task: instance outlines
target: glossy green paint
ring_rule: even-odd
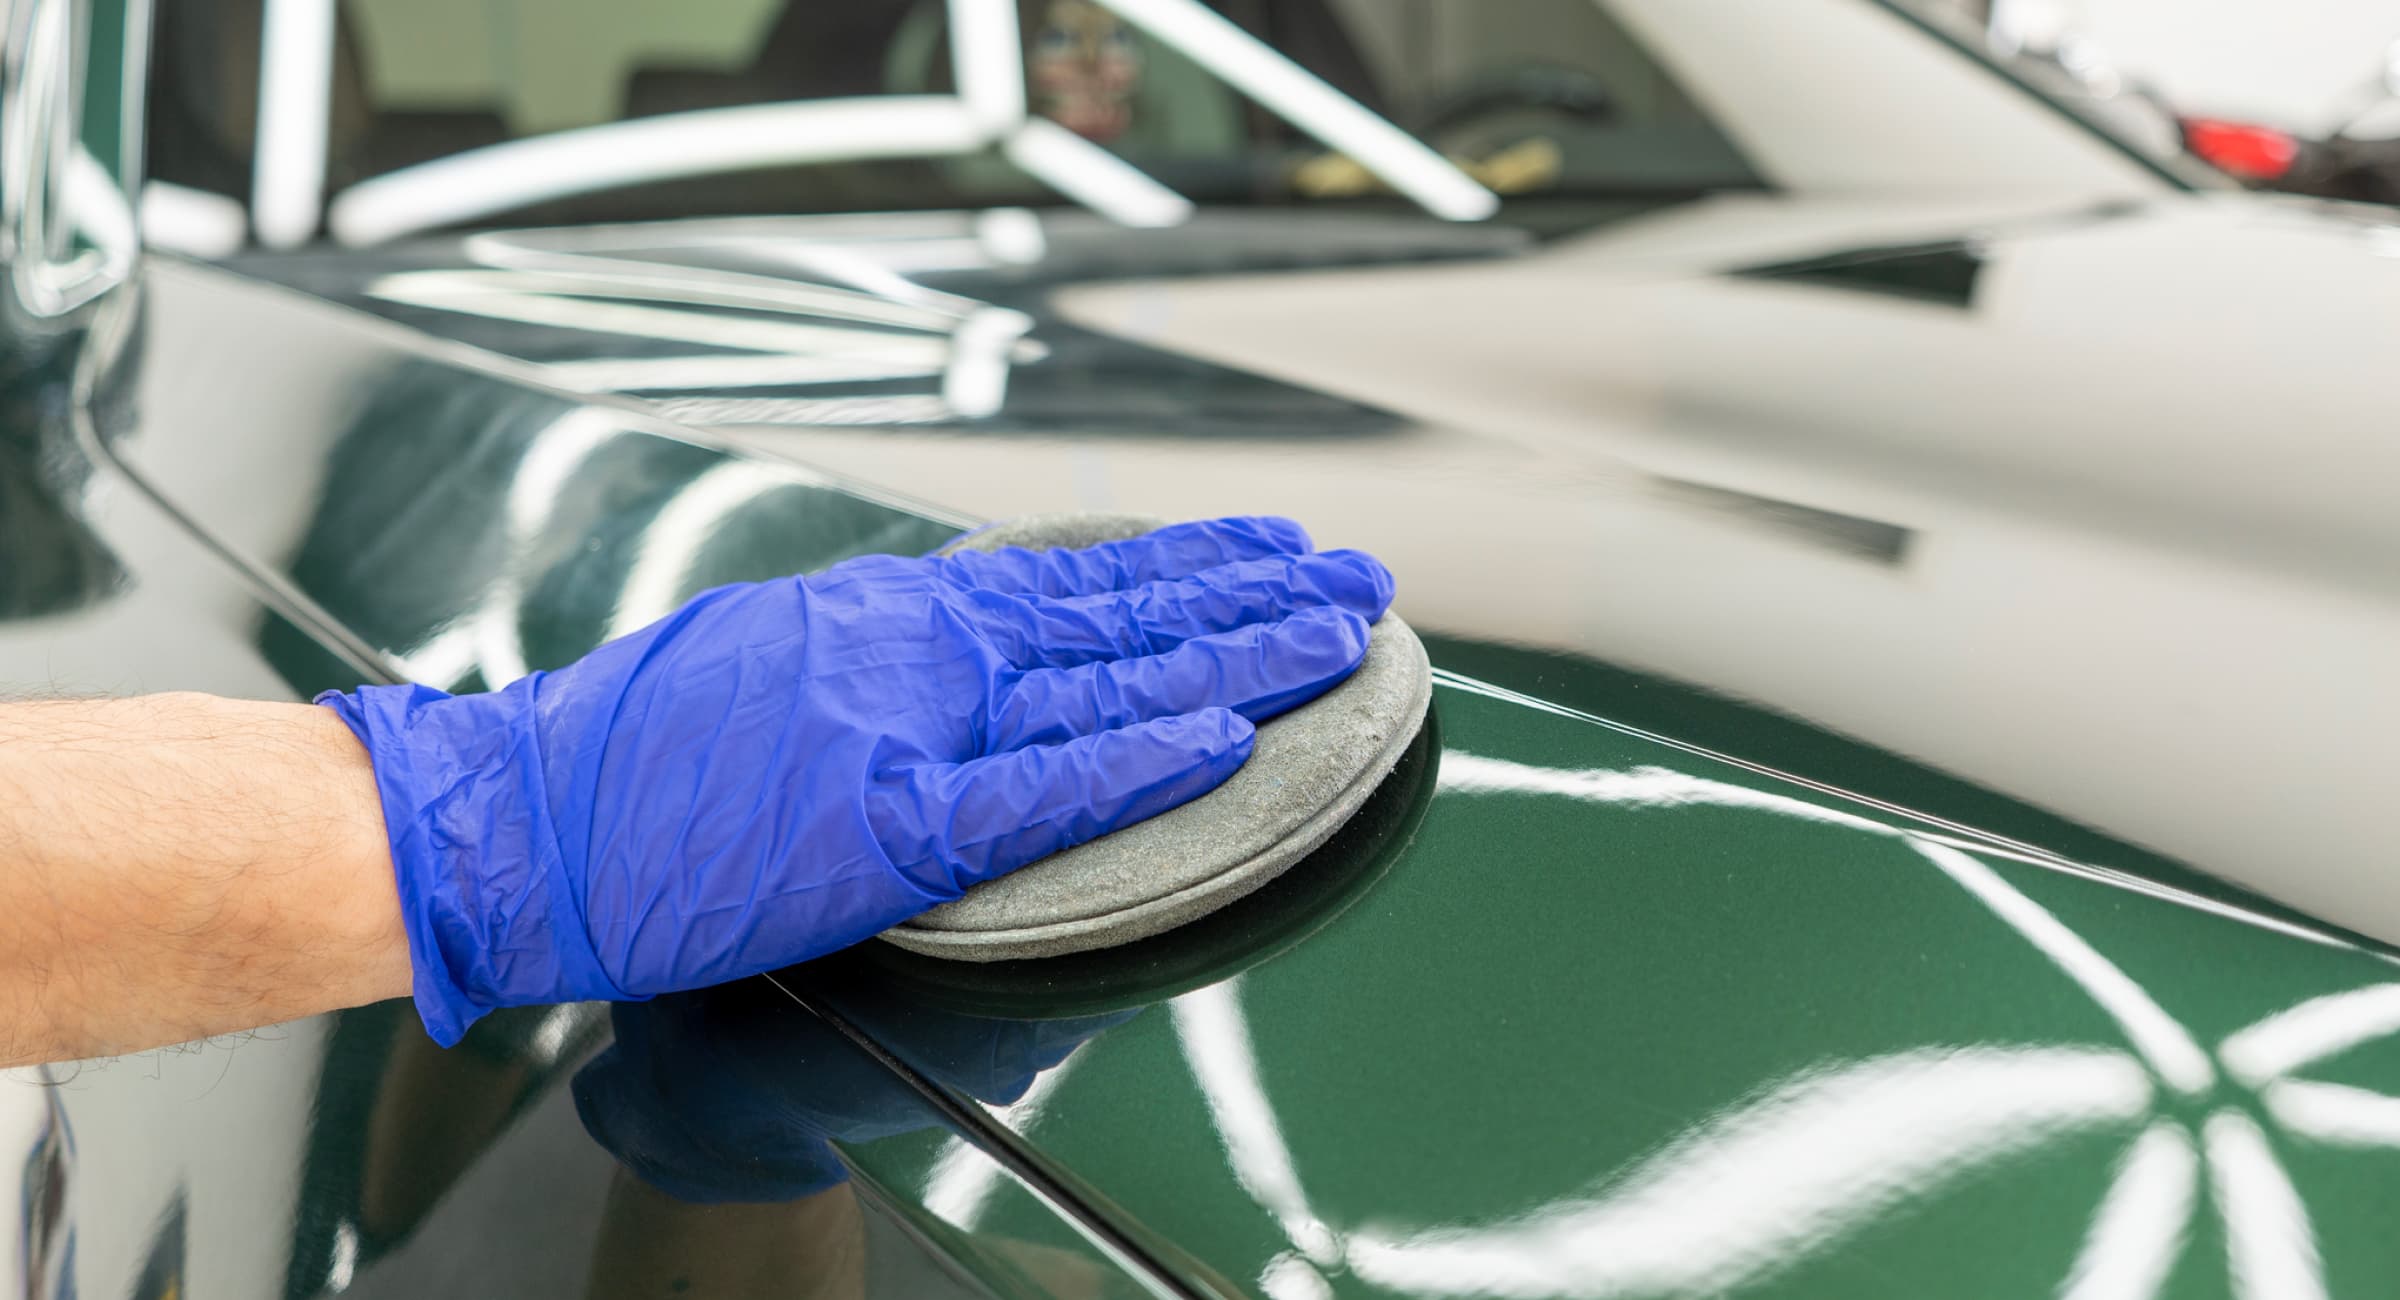
[[[867,1297],[1137,1297],[1156,1293],[1143,1274],[1001,1168],[989,1168],[991,1195],[1021,1230],[962,1234],[864,1176],[821,1197],[848,1236],[797,1230],[809,1206],[681,1205],[644,1190],[580,1126],[570,1081],[610,1035],[604,1005],[511,1009],[488,1018],[453,1052],[435,1048],[405,1002],[391,1002],[136,1058],[60,1065],[39,1079],[0,1080],[0,1119],[28,1099],[54,1116],[24,1173],[27,1196],[60,1208],[29,1238],[66,1281],[44,1295],[627,1295],[626,1263],[717,1265],[755,1259],[779,1288],[843,1285],[864,1256]],[[497,552],[469,523],[501,523],[484,500],[451,500],[410,473],[452,465],[456,485],[505,486],[507,477],[476,457],[477,445],[544,428],[573,405],[453,371],[449,404],[426,408],[407,365],[339,372],[367,399],[356,431],[431,456],[365,461],[316,530],[367,553],[356,569],[300,567],[304,583],[350,582],[381,598],[332,602],[365,630],[346,629],[302,589],[263,586],[258,530],[302,524],[277,554],[307,559],[313,471],[293,478],[271,414],[250,419],[243,433],[158,456],[153,434],[208,430],[208,401],[174,404],[167,424],[111,386],[86,410],[72,404],[78,360],[106,372],[153,323],[124,295],[101,310],[98,341],[0,374],[0,681],[35,692],[199,690],[284,699],[390,674],[366,637],[416,618],[454,625]],[[837,491],[794,470],[772,481],[749,515],[719,519],[681,576],[700,586],[747,577],[746,564],[827,564],[850,552],[949,536],[952,528]],[[606,444],[573,501],[630,518],[733,459],[689,443],[624,428]],[[537,655],[603,633],[574,564],[640,554],[638,522],[621,549],[585,548],[585,531],[549,557],[569,564],[520,626]],[[230,485],[232,512],[186,482],[156,501],[125,464],[171,473],[212,462],[256,471]],[[199,387],[244,407],[258,395],[220,369]],[[296,344],[323,324],[303,315],[259,341]],[[227,525],[221,557],[181,510]],[[323,457],[352,425],[303,426]],[[283,484],[300,515],[283,515],[261,484]]]
[[[2046,1294],[2068,1277],[2134,1140],[2198,1150],[2212,1129],[2254,1122],[2298,1186],[2335,1295],[2373,1288],[2400,1260],[2367,1211],[2400,1187],[2400,1153],[2351,1151],[2283,1129],[2258,1088],[2209,1063],[2227,1038],[2315,997],[2387,983],[2390,960],[2337,939],[2308,943],[2200,899],[2161,898],[2081,868],[1830,797],[1455,678],[1436,694],[1444,736],[1442,788],[1390,874],[1305,944],[1235,978],[1155,1008],[1092,1042],[1037,1111],[1016,1120],[1019,1138],[1225,1273],[1277,1293],[1312,1244],[1335,1294],[1474,1294],[1468,1280],[1512,1257],[1526,1270],[1505,1294]],[[2195,1205],[2167,1295],[2227,1294],[2223,1217],[2194,1179],[2252,1177],[2211,1150],[2179,1184]],[[2389,1089],[2400,1052],[2381,1038],[2308,1074]],[[887,1183],[920,1181],[929,1150],[904,1140],[857,1153]],[[1556,1213],[1585,1216],[1547,1243],[1490,1229]],[[1492,787],[1561,783],[1661,802],[1613,802]],[[1441,1235],[1482,1230],[1494,1254],[1444,1257]],[[1927,855],[1963,855],[1965,882]]]
[[[863,977],[904,1005],[864,1029],[886,1051],[937,1079],[904,1006],[1008,1020],[1127,1011],[979,1134],[945,1121],[848,1148],[866,1188],[948,1253],[1024,1241],[1114,1261],[1091,1243],[1095,1222],[1122,1236],[1150,1269],[1197,1293],[1472,1294],[1503,1267],[1521,1270],[1508,1294],[2022,1295],[2052,1290],[2073,1273],[2131,1150],[2151,1152],[2139,1185],[2185,1214],[2151,1255],[2178,1296],[2226,1294],[2229,1246],[2213,1178],[2269,1196],[2291,1179],[2309,1238],[2336,1293],[2369,1289],[2400,1260],[2360,1211],[2400,1189],[2400,1155],[2269,1108],[2277,1079],[2233,1080],[2219,1060],[2229,1038],[2297,1005],[2391,982],[2387,956],[2027,809],[1772,715],[1574,659],[1438,638],[1435,725],[1387,799],[1330,850],[1221,920],[1089,963],[948,974],[873,950],[786,974],[801,995]],[[717,582],[818,567],[865,550],[925,550],[955,527],[798,468],[691,442],[626,412],[584,407],[360,327],[350,312],[186,270],[152,283],[153,343],[176,350],[171,373],[215,376],[173,406],[189,429],[235,422],[298,351],[339,382],[346,418],[248,429],[245,443],[129,436],[118,454],[267,578],[287,582],[390,671],[474,686],[441,656],[462,625],[506,634],[531,667],[565,661],[625,622]],[[396,1074],[384,1058],[342,1047],[351,1023],[381,1016],[381,1040],[424,1054],[402,1010],[343,1016],[325,1076],[368,1100],[345,1112],[328,1084],[309,1160],[330,1172],[301,1200],[293,1295],[331,1278],[372,1158],[366,1120]],[[444,1176],[505,1198],[531,1124],[475,1065],[440,1057],[452,1107],[479,1095],[500,1119]],[[2400,1088],[2400,1058],[2370,1015],[2360,1042],[2297,1073],[2381,1094]],[[329,686],[325,633],[261,640],[299,691]],[[300,464],[312,489],[279,516],[222,484]],[[1038,1176],[1039,1197],[970,1148],[996,1141]],[[1819,781],[1858,777],[1877,804],[1756,765],[1763,758]],[[514,1061],[533,1037],[496,1030],[488,1055]],[[1589,712],[1611,700],[1665,738]],[[567,1233],[604,1241],[623,1225],[579,1219]],[[1517,1232],[1546,1215],[1568,1226],[1542,1242]],[[543,1067],[549,1108],[574,1060]],[[1914,793],[1949,822],[1892,806]]]
[[[2163,1295],[2218,1296],[2259,1260],[2319,1260],[2329,1294],[2380,1294],[2400,1257],[2380,1221],[2400,1183],[2400,1129],[2376,1103],[2400,1089],[2389,955],[2043,812],[1767,711],[1594,661],[1451,637],[1434,643],[1445,677],[1422,751],[1337,843],[1240,909],[1100,962],[944,974],[871,949],[783,976],[802,995],[862,978],[926,1011],[1013,1018],[1126,1013],[985,1126],[928,1113],[915,1131],[849,1147],[864,1215],[922,1266],[869,1278],[870,1295],[917,1296],[936,1272],[971,1294],[1383,1294],[2027,1295],[2056,1291],[2086,1257],[2159,1270]],[[42,679],[56,663],[109,665],[111,687],[306,693],[381,675],[478,688],[485,663],[557,664],[700,587],[936,544],[959,523],[789,464],[732,452],[641,413],[545,393],[490,356],[423,346],[436,324],[397,310],[376,326],[309,297],[356,301],[354,264],[343,254],[282,269],[295,294],[174,270],[153,282],[138,401],[101,402],[99,464],[64,425],[65,376],[41,375],[8,408],[30,433],[0,449],[66,481],[36,483],[46,555],[104,537],[65,600],[0,582],[0,656],[9,685]],[[435,1052],[396,1003],[59,1083],[87,1159],[69,1173],[89,1294],[202,1292],[197,1262],[256,1255],[290,1295],[596,1291],[608,1252],[629,1242],[745,1243],[739,1206],[625,1217],[626,1174],[576,1126],[569,1080],[608,1035],[601,1008],[534,1008],[493,1017],[460,1052]],[[1159,353],[1078,370],[1105,343],[1052,326],[1069,347],[1026,376],[995,431],[1114,425],[1136,391],[1187,433],[1388,436],[1403,422],[1349,401]],[[2248,1077],[2228,1067],[2296,1006],[2349,1026],[2312,1060]],[[222,1209],[287,1174],[299,1184],[286,1217],[234,1228]],[[2150,1196],[2152,1237],[2108,1235],[2101,1210],[2126,1186]],[[227,553],[226,564],[141,497],[126,465]],[[906,1067],[921,1049],[906,1014],[870,1029]],[[580,360],[586,340],[539,339],[519,361]],[[193,1158],[175,1143],[215,1129],[241,1148]],[[51,617],[67,606],[138,614],[115,627]],[[801,1251],[782,1258],[796,1286],[830,1261]],[[1160,249],[1137,247],[1118,269],[1157,273]],[[817,1024],[799,1005],[760,1037]],[[86,97],[87,123],[108,135],[107,100]],[[977,1149],[995,1143],[1032,1184]]]
[[[1462,675],[1508,684],[1544,700],[1699,748],[1733,755],[1796,777],[1934,818],[1970,826],[2081,861],[2100,863],[2204,897],[2220,900],[2313,929],[2337,929],[2165,856],[1911,759],[1758,705],[1662,677],[1583,657],[1434,635],[1428,640],[1439,662]]]
[[[80,83],[82,96],[80,134],[85,147],[130,193],[139,187],[139,123],[128,121],[125,114],[127,71],[134,59],[143,57],[150,10],[146,0],[101,0],[78,9],[88,24],[85,33],[85,73]]]

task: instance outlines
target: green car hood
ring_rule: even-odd
[[[1435,706],[1418,748],[1350,830],[1272,889],[1187,934],[1083,964],[962,972],[865,952],[886,986],[935,1010],[1034,1021],[1107,1013],[1118,1020],[1001,1107],[954,1095],[958,1124],[848,1147],[863,1180],[949,1230],[1040,1236],[1021,1177],[1123,1234],[1170,1290],[1311,1295],[2356,1295],[2382,1291],[2400,1256],[2380,1222],[2400,1179],[2400,982],[2382,951],[1989,794],[1941,792],[1943,819],[1766,767],[1734,741],[1754,735],[1813,778],[1859,759],[1823,733],[1787,730],[1729,703],[1712,752],[1586,710],[1602,665],[1455,636],[1434,639]],[[809,569],[864,551],[930,549],[962,520],[701,435],[639,404],[563,395],[511,361],[299,293],[187,267],[153,275],[141,398],[177,422],[113,441],[116,459],[278,595],[292,624],[262,632],[263,649],[295,685],[348,685],[358,666],[469,689],[496,671],[559,663],[715,582]],[[1337,413],[1371,431],[1379,413],[1261,379],[1213,389],[1241,409]],[[905,1018],[872,1032],[898,1080],[929,1084]],[[258,481],[305,485],[264,501]]]
[[[2400,1262],[2379,1220],[2400,1175],[2400,988],[2387,958],[2275,917],[1810,788],[1472,678],[1444,673],[1437,690],[1438,756],[1423,780],[1421,821],[1397,817],[1363,853],[1389,855],[1363,893],[1296,946],[1149,1003],[992,1115],[1011,1139],[1198,1263],[1195,1273],[1272,1296],[1967,1295],[2091,1294],[2367,1294]],[[959,1163],[957,1140],[913,1136],[854,1150],[869,1175],[968,1227],[1021,1229],[985,1207],[996,1180]],[[1063,993],[1036,980],[1019,994],[1024,1015]]]

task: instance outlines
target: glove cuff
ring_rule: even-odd
[[[445,1048],[455,1044],[475,1021],[499,1007],[627,997],[602,971],[585,931],[553,831],[530,713],[538,673],[498,692],[456,697],[419,685],[366,686],[353,693],[326,692],[315,701],[334,710],[367,749],[374,767],[412,963],[414,1003],[428,1035]]]

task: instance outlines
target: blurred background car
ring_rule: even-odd
[[[2400,138],[2353,134],[2385,118],[2400,84],[2400,43],[2385,50],[2376,75],[2345,99],[2337,122],[2321,134],[2307,135],[2252,122],[2178,111],[2161,90],[2111,65],[2104,54],[2089,43],[2062,36],[2044,46],[2012,46],[1995,38],[1995,55],[2020,65],[2027,77],[2064,100],[2082,103],[2130,138],[2148,140],[2153,148],[2177,148],[2251,187],[2336,199],[2387,204],[2400,200]]]
[[[2400,196],[2400,97],[2400,38],[2394,38],[2395,16],[2376,4],[2313,0],[2262,31],[2254,26],[2255,13],[2241,4],[2184,6],[2162,11],[2112,0],[1977,0],[1965,5],[1928,0],[1921,6],[1932,20],[1978,24],[1993,55],[2015,63],[2051,94],[2090,105],[2130,136],[2158,148],[2180,148],[2251,186],[2346,200],[2389,203]],[[2115,41],[2137,54],[2135,64],[2122,63]]]

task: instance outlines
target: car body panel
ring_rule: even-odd
[[[50,1294],[82,1294],[166,1295],[166,1284],[194,1269],[235,1293],[266,1294],[281,1285],[289,1207],[287,1170],[301,1144],[313,1071],[278,1069],[271,1056],[304,1057],[319,1028],[291,1026],[236,1062],[230,1041],[129,1061],[6,1073],[0,1088],[0,1123],[8,1133],[10,1241],[0,1258],[22,1260],[28,1285],[60,1286]],[[95,415],[104,429],[125,413],[76,407],[73,352],[61,352],[29,370],[11,365],[0,383],[0,528],[8,553],[0,569],[0,678],[12,691],[52,696],[199,690],[236,697],[284,698],[292,691],[263,645],[291,631],[287,612],[196,540],[175,516],[110,467],[89,457]],[[223,1170],[225,1195],[196,1201],[188,1193],[188,1170]],[[94,1261],[109,1272],[109,1288],[99,1292]]]
[[[625,1246],[679,1233],[696,1244],[791,1227],[743,1206],[664,1206],[646,1197],[578,1124],[567,1078],[608,1036],[605,1006],[537,1008],[495,1014],[452,1053],[433,1047],[406,1002],[392,1002],[131,1057],[8,1072],[0,1081],[0,1130],[25,1177],[9,1181],[10,1259],[47,1295],[311,1294],[586,1294],[596,1270],[643,1259]],[[180,372],[196,386],[164,390],[123,383],[152,350],[129,293],[103,311],[97,340],[0,381],[0,485],[11,564],[0,570],[0,680],[49,695],[200,691],[245,698],[294,698],[387,676],[392,663],[293,584],[274,580],[241,550],[217,551],[181,512],[206,495],[161,500],[118,459],[133,446],[175,440],[199,452],[190,464],[242,471],[229,499],[266,505],[260,484],[306,486],[270,418],[212,428],[195,392],[260,396],[227,373]],[[990,1186],[1010,1211],[1014,1235],[965,1238],[868,1180],[852,1214],[873,1296],[1149,1296],[1159,1284],[1007,1171],[994,1167]],[[783,1281],[839,1280],[857,1258],[801,1249],[815,1238],[784,1239]],[[649,451],[619,461],[613,491],[646,473],[671,486],[692,464]],[[344,369],[323,377],[372,388],[374,378]],[[891,513],[860,502],[855,519]]]
[[[98,310],[14,339],[0,422],[0,681],[52,691],[195,689],[279,698],[404,677],[464,691],[564,661],[711,584],[930,546],[978,518],[1039,507],[1286,511],[1393,560],[1440,673],[1432,718],[1395,776],[1328,847],[1243,904],[1165,937],[1089,960],[961,971],[871,946],[724,991],[757,1013],[692,1063],[749,1058],[778,1068],[704,1081],[792,1106],[901,1112],[903,1132],[846,1139],[853,1188],[794,1202],[678,1204],[587,1133],[576,1088],[621,1025],[673,1003],[511,1009],[440,1052],[398,1001],[148,1056],[55,1066],[7,1088],[19,1275],[48,1295],[585,1294],[767,1258],[767,1286],[858,1285],[869,1295],[1785,1294],[2369,1294],[2399,1263],[2379,1215],[2400,1180],[2400,996],[2389,949],[2201,874],[2128,838],[2366,926],[2353,901],[2289,887],[2372,854],[2393,718],[2381,662],[2394,618],[2380,392],[2357,374],[2390,349],[2388,229],[2299,207],[2175,202],[2110,207],[1920,191],[1546,207],[1541,238],[1340,212],[1209,214],[1178,232],[1113,232],[1077,216],[992,213],[490,233],[376,251],[247,256],[222,269],[156,259]],[[953,1085],[938,1026],[962,1018],[1085,1039],[1016,1095]],[[2291,351],[2274,313],[2336,306],[2354,331],[2320,355]],[[1788,58],[1731,88],[1776,105],[1809,61]],[[2098,449],[2107,474],[2067,483],[2053,463]]]
[[[2173,895],[1793,786],[1466,679],[1442,681],[1438,788],[1404,851],[1366,894],[1296,948],[1150,1008],[1089,1044],[1035,1104],[1004,1111],[1013,1131],[1144,1224],[1267,1294],[2042,1294],[2099,1265],[2171,1278],[2164,1294],[2220,1295],[2253,1253],[2324,1278],[2333,1294],[2374,1287],[2395,1262],[2365,1207],[2400,1177],[2358,1132],[2337,1136],[2309,1102],[2400,1065],[2400,1051],[2366,1008],[2392,999],[2390,959],[2213,902]],[[898,1138],[855,1153],[887,1181],[943,1190],[941,1144]],[[2343,1056],[2260,1050],[2311,1017],[2351,1020]],[[2155,1221],[2129,1229],[2114,1208],[2131,1198]],[[2269,1215],[2290,1182],[2301,1212]]]
[[[1012,1019],[1128,1011],[1013,1104],[949,1097],[962,1119],[848,1148],[894,1232],[960,1254],[1013,1240],[1074,1254],[1135,1288],[1282,1294],[1474,1292],[1469,1280],[1513,1259],[1525,1295],[1749,1289],[1798,1296],[1932,1288],[2014,1294],[2068,1277],[2088,1251],[2118,1267],[2165,1269],[2173,1295],[2222,1292],[2232,1252],[2355,1289],[2391,1266],[2384,1239],[2354,1213],[2393,1185],[2379,1099],[2400,1086],[2383,950],[2086,835],[2088,863],[2055,854],[2035,812],[2011,840],[1628,727],[1577,708],[1574,658],[1438,637],[1435,723],[1403,777],[1412,793],[1227,922],[1123,962],[962,981],[875,951],[788,973],[795,1033],[861,965],[903,996]],[[461,685],[559,661],[711,582],[811,568],[866,549],[924,549],[961,522],[866,489],[668,421],[646,402],[559,392],[535,365],[249,276],[154,266],[109,452],[307,619],[259,643],[291,691],[314,691],[359,668]],[[497,1020],[479,1052],[428,1053],[404,1006],[387,1003],[198,1057],[291,1077],[315,1119],[293,1142],[289,1290],[399,1288],[512,1276],[566,1286],[575,1273],[537,1269],[522,1225],[539,1221],[542,1257],[603,1251],[626,1229],[591,1187],[603,1168],[570,1123],[563,1077],[606,1036],[592,1008],[532,1011]],[[156,1088],[117,1079],[64,1094],[79,1127],[105,1129]],[[926,1086],[908,1016],[866,1026],[895,1062],[890,1087]],[[160,1179],[155,1167],[86,1182],[86,1206]],[[1463,583],[1403,569],[1411,612]],[[1329,442],[1405,443],[1433,427],[1401,420]],[[2112,1227],[2126,1197],[2154,1207],[2150,1233]],[[2237,1050],[2321,1024],[2307,1051]],[[1093,1244],[1094,1223],[1136,1242],[1130,1263]],[[1267,397],[1289,382],[1232,376],[1236,391]],[[1292,449],[1257,439],[1231,444],[1270,462]],[[1728,704],[1763,736],[1789,724]],[[983,1283],[1007,1290],[1005,1261],[983,1260]],[[196,1194],[233,1166],[183,1173]],[[1038,449],[1047,434],[999,433],[991,440]],[[1116,353],[1065,350],[1108,373]]]
[[[2389,887],[2376,795],[2400,763],[2400,681],[2378,667],[2400,638],[2400,534],[2389,506],[2400,447],[2382,433],[2378,358],[2400,342],[2394,226],[2299,204],[2205,195],[2103,210],[1967,204],[1832,205],[1756,197],[1624,209],[1584,234],[1532,245],[1400,219],[1227,216],[1149,235],[1043,218],[1039,258],[997,259],[968,218],[927,213],[881,233],[862,221],[736,222],[442,240],[380,257],[251,258],[247,271],[530,365],[526,378],[588,391],[854,483],[897,485],[966,519],[1063,509],[1137,509],[1181,518],[1254,509],[1286,513],[1388,558],[1409,577],[1408,614],[1428,632],[1590,658],[1765,705],[2008,794],[2356,930],[2400,936],[2400,895]],[[829,350],[895,337],[924,353],[902,377],[717,387],[648,369],[773,355],[692,327],[770,286],[797,283],[919,320],[842,326]],[[1013,319],[990,413],[967,416],[946,404],[976,315]],[[793,271],[793,240],[907,269],[926,306]],[[677,298],[657,338],[602,322],[664,267],[706,273],[722,303]],[[2304,300],[2343,326],[2304,345],[2279,323]],[[782,320],[834,320],[813,303],[784,306]],[[1836,221],[1875,239],[1834,240]]]

